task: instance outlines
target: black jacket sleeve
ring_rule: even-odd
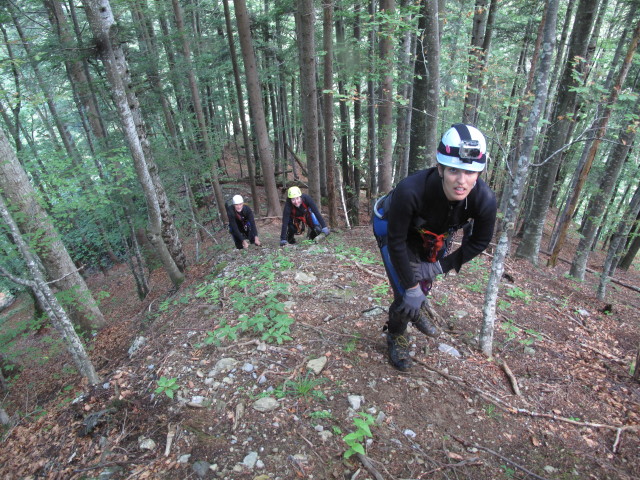
[[[244,217],[245,218],[246,218],[249,225],[251,236],[258,236],[258,232],[257,227],[252,209],[246,205],[243,207],[243,211],[242,213]]]
[[[410,254],[408,246],[408,234],[414,218],[419,216],[420,197],[423,192],[424,176],[419,173],[402,180],[395,189],[387,217],[388,221],[388,228],[387,243],[391,261],[398,275],[401,286],[406,290],[416,285],[415,275],[410,263]]]
[[[284,206],[282,219],[282,223],[280,240],[287,240],[287,232],[289,221],[291,216],[291,212],[292,204],[290,199],[287,199]]]
[[[235,208],[232,206],[227,207],[227,213],[229,221],[229,226],[231,230],[232,235],[236,238],[242,238],[242,235],[238,228],[236,215]]]

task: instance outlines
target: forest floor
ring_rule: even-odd
[[[430,303],[441,318],[442,335],[434,340],[412,330],[413,368],[404,374],[391,368],[382,329],[391,295],[370,226],[336,230],[320,243],[304,242],[279,248],[279,219],[258,219],[263,247],[238,252],[224,229],[206,240],[196,261],[194,245],[187,245],[191,263],[184,286],[172,294],[169,280],[160,268],[151,272],[151,294],[142,302],[136,296],[134,283],[125,264],[87,278],[109,323],[92,341],[90,355],[104,382],[92,387],[82,384],[54,330],[29,331],[31,307],[22,297],[0,315],[0,330],[17,332],[12,345],[21,367],[1,401],[8,414],[20,413],[18,424],[4,431],[0,448],[0,477],[7,479],[183,479],[194,478],[253,479],[624,479],[640,478],[640,384],[629,375],[640,341],[640,295],[616,283],[608,285],[607,306],[594,297],[598,279],[590,273],[583,283],[568,278],[566,261],[552,269],[523,261],[508,258],[499,299],[493,358],[489,359],[477,351],[484,290],[491,263],[492,248],[460,270],[435,282]],[[640,285],[638,261],[628,272],[618,272],[615,278],[629,285]],[[348,439],[363,446],[363,453],[344,458]],[[598,271],[602,261],[596,253],[588,267]],[[140,336],[145,338],[136,351],[129,349]]]

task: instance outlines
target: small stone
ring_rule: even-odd
[[[134,353],[138,351],[146,342],[146,338],[143,336],[138,336],[134,341],[128,350],[128,353],[130,357],[134,355]]]
[[[558,469],[552,466],[548,465],[544,467],[543,466],[543,470],[548,473],[551,474],[555,473],[559,470]]]
[[[193,471],[194,471],[198,477],[202,478],[206,477],[208,473],[210,468],[210,464],[208,462],[204,461],[196,461],[192,466]]]
[[[328,360],[326,356],[324,356],[324,355],[320,357],[315,359],[310,360],[307,364],[307,368],[313,372],[314,374],[319,375],[326,365]]]
[[[216,364],[212,370],[208,373],[207,377],[213,377],[219,374],[228,372],[235,368],[239,362],[233,358],[221,358]]]
[[[252,451],[244,457],[242,464],[247,468],[252,470],[255,466],[258,459],[258,454],[259,453]]]
[[[192,454],[184,454],[179,457],[177,461],[179,462],[177,463],[185,464],[189,462],[191,455]]]
[[[319,436],[321,440],[323,443],[330,439],[333,435],[330,431],[327,430],[319,432]]]
[[[154,440],[151,439],[143,436],[140,436],[138,440],[138,444],[140,449],[143,450],[154,450],[157,446]]]
[[[316,282],[317,278],[313,275],[311,274],[307,274],[303,272],[296,272],[295,276],[294,277],[294,282],[312,283]]]
[[[279,407],[279,403],[275,398],[271,397],[262,397],[253,403],[252,407],[256,410],[262,412],[267,412],[275,409]]]
[[[410,438],[414,438],[416,437],[416,433],[412,430],[411,429],[407,429],[403,431],[404,435]]]
[[[248,373],[253,371],[255,367],[250,363],[245,363],[242,368],[242,370]]]
[[[353,410],[359,410],[361,406],[364,401],[364,397],[359,395],[349,395],[348,397],[348,401],[350,405]]]
[[[460,352],[458,350],[451,346],[446,344],[440,344],[438,348],[440,352],[446,353],[457,358],[460,358],[461,356]]]

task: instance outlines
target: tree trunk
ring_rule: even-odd
[[[108,80],[110,84],[123,130],[133,159],[135,168],[144,193],[147,206],[149,239],[156,249],[167,272],[173,284],[177,288],[184,280],[184,275],[169,251],[162,237],[162,218],[156,190],[145,156],[145,151],[151,151],[148,147],[148,140],[143,130],[137,128],[133,113],[130,106],[138,107],[137,103],[131,104],[127,94],[124,82],[124,75],[127,70],[125,58],[116,35],[117,31],[114,18],[108,0],[82,0],[97,43],[99,54],[104,65]]]
[[[597,297],[600,301],[604,301],[609,277],[613,276],[621,255],[621,250],[623,250],[625,241],[633,224],[633,220],[640,214],[640,187],[638,187],[631,201],[627,207],[624,215],[612,237],[600,280],[597,292]]]
[[[281,208],[277,188],[275,182],[275,172],[273,156],[271,150],[264,111],[255,55],[252,43],[249,19],[245,0],[234,0],[235,11],[244,65],[251,116],[256,134],[267,202],[267,216],[280,216]]]
[[[52,323],[65,342],[74,362],[82,376],[86,377],[90,384],[97,384],[101,379],[97,374],[71,321],[64,309],[58,301],[40,269],[38,260],[30,251],[10,213],[2,195],[0,195],[0,215],[8,227],[13,241],[18,247],[33,280],[27,280],[14,276],[0,266],[0,274],[19,284],[31,288],[46,311]],[[7,141],[2,132],[0,138],[0,145],[5,149]],[[6,189],[3,193],[7,194]]]
[[[633,262],[640,249],[640,215],[638,215],[634,223],[634,227],[630,231],[629,235],[627,239],[628,248],[626,253],[619,263],[618,267],[623,270],[627,271]]]
[[[33,189],[25,172],[9,144],[4,132],[0,131],[0,156],[3,160],[0,164],[0,186],[11,207],[25,213],[20,218],[19,228],[23,233],[43,239],[38,246],[48,280],[57,289],[66,293],[69,298],[68,310],[73,322],[87,333],[105,326],[105,320],[93,296],[69,255],[49,217],[39,204],[36,193]]]
[[[640,37],[640,22],[638,22],[624,60],[616,83],[613,87],[611,92],[606,102],[606,106],[602,116],[597,122],[596,126],[596,137],[590,147],[584,167],[580,173],[576,187],[572,190],[570,199],[564,220],[560,227],[558,240],[553,250],[548,262],[548,266],[555,266],[557,258],[566,238],[568,227],[580,197],[581,192],[598,150],[600,144],[606,132],[608,124],[613,108],[617,102],[619,94],[631,66],[632,59],[637,48]]]
[[[334,135],[333,112],[333,39],[332,35],[333,27],[333,0],[326,0],[323,4],[323,45],[325,54],[324,59],[324,118],[325,160],[327,180],[329,219],[329,223],[333,229],[337,226],[337,209],[336,188],[342,188],[336,184],[335,175],[335,157],[333,141]]]
[[[532,264],[537,265],[543,230],[558,170],[562,157],[561,153],[567,146],[568,135],[573,123],[572,117],[577,101],[577,94],[575,90],[580,85],[577,79],[584,71],[584,66],[580,60],[586,57],[589,37],[596,15],[598,2],[591,0],[580,0],[572,31],[568,57],[560,85],[557,103],[554,115],[555,122],[542,156],[545,162],[540,171],[532,202],[531,211],[525,222],[523,238],[516,252],[516,256],[528,259]]]
[[[304,147],[306,152],[309,189],[310,196],[320,205],[320,184],[318,129],[318,117],[315,58],[315,39],[314,28],[315,18],[312,0],[299,0],[296,15],[296,28],[299,39],[300,77],[300,87],[302,118],[304,134]]]
[[[394,39],[394,25],[382,19],[379,35],[379,51],[382,80],[380,86],[380,92],[378,106],[379,165],[379,187],[381,192],[389,192],[392,188],[392,159],[393,151],[392,147],[393,103],[393,77],[394,65],[392,51],[392,43]],[[395,12],[395,0],[380,0],[380,13],[391,18]]]
[[[209,132],[206,124],[199,91],[191,60],[190,43],[185,31],[182,10],[177,0],[172,0],[172,4],[176,22],[176,27],[181,41],[185,66],[193,103],[198,124],[200,139],[204,146],[207,160],[213,164],[212,168],[213,188],[217,206],[220,217],[224,223],[228,223],[225,201],[219,181],[216,157],[215,159],[209,136]]]
[[[504,270],[504,261],[508,253],[510,240],[510,233],[514,228],[521,202],[523,190],[526,182],[532,152],[547,98],[548,86],[548,76],[554,49],[557,18],[558,0],[548,0],[546,7],[544,34],[543,48],[540,60],[539,70],[536,77],[536,96],[529,115],[523,138],[520,158],[518,160],[518,166],[509,195],[508,207],[504,214],[502,232],[495,251],[483,306],[483,320],[480,335],[480,348],[485,355],[492,356],[492,351],[497,299],[499,286]]]

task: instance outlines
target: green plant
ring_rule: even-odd
[[[506,295],[512,298],[517,299],[524,301],[524,303],[528,305],[532,300],[530,291],[523,290],[516,286],[509,286],[507,291]]]
[[[350,447],[344,452],[343,456],[346,460],[356,453],[365,454],[364,447],[362,443],[366,437],[373,438],[370,428],[370,426],[374,424],[374,419],[370,414],[363,412],[358,412],[357,417],[354,417],[353,422],[357,429],[343,437],[343,441]]]
[[[372,286],[372,296],[376,303],[381,303],[384,297],[387,297],[389,293],[389,285],[387,282]]]
[[[314,411],[309,414],[310,418],[317,419],[328,419],[332,418],[332,413],[326,410],[320,410],[318,411]]]
[[[506,311],[508,312],[511,310],[512,304],[508,301],[500,299],[499,299],[497,303],[497,306],[498,310]]]
[[[163,376],[156,382],[158,386],[155,390],[155,393],[159,394],[164,393],[170,398],[173,399],[174,397],[174,392],[181,387],[177,384],[177,378],[167,378]]]
[[[304,377],[300,376],[294,380],[287,380],[284,384],[283,390],[286,395],[290,395],[296,397],[301,397],[305,398],[309,397],[313,397],[321,399],[325,398],[324,393],[316,388],[327,381],[325,378],[315,378],[308,373]]]
[[[499,412],[496,410],[496,406],[493,404],[486,404],[482,406],[485,413],[485,415],[489,418],[495,419],[500,416]]]
[[[507,478],[514,478],[514,477],[516,473],[515,469],[505,465],[501,465],[500,467]]]
[[[349,353],[353,351],[357,348],[357,346],[360,336],[359,334],[355,334],[355,336],[349,339],[343,348],[343,349],[345,353]]]

